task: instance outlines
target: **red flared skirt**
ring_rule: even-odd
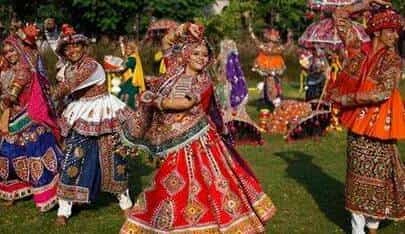
[[[168,153],[166,159],[153,178],[152,185],[141,193],[129,217],[121,228],[121,233],[251,233],[260,233],[265,231],[263,224],[274,215],[276,209],[270,198],[264,193],[259,183],[245,162],[233,148],[227,147],[214,129],[210,128],[186,144]]]

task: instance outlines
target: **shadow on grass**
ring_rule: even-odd
[[[267,104],[263,98],[258,98],[260,99],[252,99],[248,101],[247,105],[256,109],[256,111],[260,111],[260,109],[269,109],[272,113],[275,108],[273,104]],[[304,98],[296,97],[283,97],[282,100],[287,100],[300,101],[304,102],[305,101]]]
[[[255,108],[257,110],[255,111],[260,111],[260,109],[270,109],[268,110],[272,111],[274,110],[274,106],[271,104],[266,102],[263,98],[258,98],[260,99],[252,99],[248,101],[247,105]]]
[[[130,161],[129,166],[129,173],[130,171],[129,180],[129,188],[131,195],[131,199],[132,197],[135,202],[137,197],[141,192],[142,192],[144,188],[142,180],[142,177],[148,177],[157,169],[144,161],[148,160],[146,159],[142,160],[139,158]],[[143,155],[144,159],[145,158],[149,157],[147,155]]]
[[[287,151],[283,152],[278,152],[274,154],[284,160],[288,165],[286,171],[288,175],[302,185],[310,193],[320,209],[330,221],[336,224],[346,233],[350,232],[349,214],[344,209],[344,184],[329,175],[321,168],[312,162],[313,156],[299,151]]]

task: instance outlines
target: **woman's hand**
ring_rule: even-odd
[[[4,94],[0,96],[0,101],[3,107],[8,108],[12,105],[12,100],[10,99],[10,95],[6,94]]]
[[[183,98],[163,98],[160,105],[162,110],[173,110],[180,111],[187,110],[193,107],[196,103],[196,102],[195,98],[185,97]]]
[[[341,8],[336,9],[333,15],[333,18],[336,20],[340,18],[348,18],[350,14],[367,9],[369,9],[372,3],[388,7],[390,7],[393,5],[389,2],[391,1],[383,0],[365,0],[353,5],[349,5]]]
[[[202,34],[201,36],[202,32],[200,26],[199,26],[195,24],[191,24],[188,26],[188,30],[189,32],[193,37],[199,39],[197,38],[201,38]]]
[[[340,104],[342,100],[341,99],[341,94],[340,96],[336,90],[332,90],[329,92],[328,99],[328,100],[334,103],[338,103]]]
[[[380,5],[387,6],[391,7],[392,5],[393,4],[389,1],[385,0],[367,0],[368,4],[373,3],[379,4]]]
[[[145,104],[152,104],[155,98],[156,98],[156,94],[148,90],[143,92],[142,92],[139,97],[140,97],[140,102],[144,103]]]
[[[50,90],[50,92],[52,100],[55,100],[56,101],[60,99],[61,97],[61,95],[58,87],[52,86]]]

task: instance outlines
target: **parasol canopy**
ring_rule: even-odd
[[[159,19],[161,20],[156,20],[151,22],[151,23],[148,27],[146,35],[146,40],[153,38],[157,35],[159,31],[165,31],[176,28],[179,24],[175,21],[170,19]]]
[[[333,50],[339,49],[343,47],[343,42],[339,36],[337,28],[332,18],[327,18],[313,23],[309,26],[307,28],[298,41],[299,45],[309,49],[320,48],[327,48]],[[362,42],[366,42],[370,41],[370,38],[362,25],[356,22],[351,22],[352,27],[354,32],[357,36]]]
[[[308,0],[308,7],[314,10],[331,11],[332,11],[338,7],[342,7],[344,6],[353,4],[359,2],[359,0]]]

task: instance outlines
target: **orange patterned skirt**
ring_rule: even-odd
[[[262,52],[259,52],[259,53],[255,60],[253,69],[265,74],[270,74],[274,73],[275,74],[280,75],[285,71],[286,67],[283,57],[280,55],[268,55]]]
[[[341,108],[341,113],[340,120],[343,126],[344,126],[354,133],[382,140],[394,140],[405,139],[405,110],[403,101],[400,92],[397,88],[394,88],[390,97],[386,100],[378,103],[345,108]],[[328,91],[337,91],[339,95],[368,93],[377,92],[375,82],[368,80],[361,80],[351,77],[344,72],[342,72],[336,82],[332,85],[328,87]]]
[[[399,91],[396,88],[389,99],[377,105],[372,105],[360,106],[352,110],[343,112],[340,119],[342,124],[356,134],[363,135],[383,140],[397,139],[405,139],[405,111]]]

